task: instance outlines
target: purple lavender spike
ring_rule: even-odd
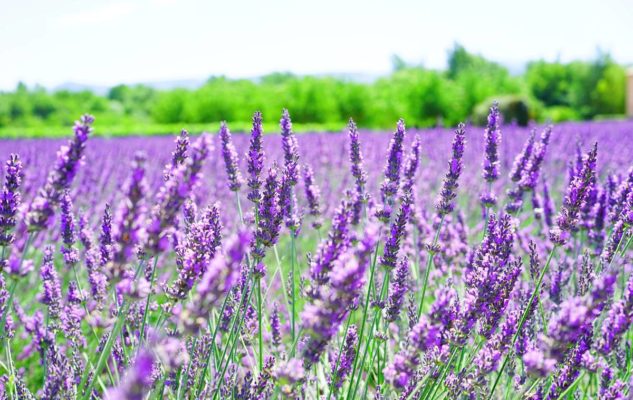
[[[227,125],[226,122],[222,122],[220,128],[219,137],[220,135],[222,153],[228,178],[228,184],[229,190],[237,192],[241,188],[242,178],[238,165],[238,156],[231,138],[231,134]]]

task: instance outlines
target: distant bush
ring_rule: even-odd
[[[475,108],[472,119],[474,124],[481,125],[487,124],[486,123],[490,105],[494,100],[498,102],[500,111],[503,117],[505,123],[515,123],[521,126],[527,126],[530,120],[534,120],[537,116],[537,110],[538,106],[534,102],[529,100],[526,96],[517,95],[501,96],[495,99],[489,99],[481,103]]]

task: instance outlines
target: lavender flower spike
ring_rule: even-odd
[[[21,204],[21,196],[19,192],[22,179],[22,164],[17,154],[11,154],[5,165],[5,181],[0,198],[0,246],[6,246],[13,243],[14,237],[13,230],[16,225],[16,214]]]
[[[247,183],[249,188],[251,189],[248,195],[248,199],[254,203],[259,203],[261,196],[260,189],[262,182],[260,175],[264,165],[264,152],[262,146],[262,137],[263,133],[262,122],[262,116],[261,112],[256,112],[252,117],[253,125],[251,134],[249,150],[247,154],[247,167],[249,175]]]
[[[312,225],[315,229],[319,229],[322,225],[320,199],[320,189],[314,181],[314,176],[312,168],[310,166],[306,165],[303,170],[303,175],[305,187],[305,193],[308,204],[309,214],[314,218]]]
[[[532,154],[533,149],[535,140],[535,133],[533,129],[530,133],[527,139],[521,152],[517,155],[515,159],[511,170],[509,174],[510,179],[514,182],[518,182],[521,178],[530,158]]]
[[[72,212],[72,201],[67,190],[63,196],[61,202],[61,232],[63,243],[61,250],[64,257],[65,264],[70,267],[79,261],[79,256],[77,251],[74,246],[76,240],[75,227],[75,221]]]
[[[43,292],[40,298],[40,301],[48,306],[49,314],[52,319],[58,319],[62,310],[63,305],[63,301],[61,289],[61,284],[53,262],[53,248],[49,246],[45,249],[40,273],[43,285]]]
[[[190,141],[188,131],[184,129],[182,129],[181,133],[175,140],[176,149],[172,153],[172,158],[171,163],[165,166],[163,172],[163,177],[164,181],[169,180],[174,170],[180,165],[184,163],[188,156],[188,152],[190,145]]]
[[[452,157],[449,163],[449,169],[443,182],[439,197],[435,205],[438,215],[442,217],[452,212],[454,208],[454,200],[456,196],[456,190],[458,187],[458,180],[462,171],[463,165],[462,159],[464,151],[465,139],[465,125],[461,122],[455,131],[455,135],[452,144]]]
[[[349,155],[351,163],[351,172],[353,177],[355,178],[356,190],[359,196],[359,200],[363,202],[366,201],[366,191],[365,187],[367,182],[367,175],[364,168],[363,161],[363,157],[361,151],[358,131],[356,125],[352,119],[349,119],[348,128],[350,143]]]
[[[105,394],[105,399],[112,400],[126,399],[127,400],[142,400],[151,389],[153,380],[154,360],[153,354],[148,349],[141,349],[136,358],[132,367],[128,370],[123,379],[117,387],[109,389]]]
[[[277,242],[281,227],[282,219],[282,213],[280,208],[278,191],[279,187],[279,181],[277,177],[277,168],[274,164],[273,167],[269,169],[265,184],[263,196],[258,208],[259,217],[259,221],[255,235],[254,256],[260,260],[264,258],[266,249],[272,246]]]
[[[581,171],[574,179],[568,188],[564,199],[562,208],[556,220],[558,226],[550,230],[550,239],[555,243],[560,245],[565,244],[571,233],[576,227],[578,223],[580,209],[590,189],[591,184],[595,178],[596,171],[597,147],[597,142],[588,154],[584,157]]]
[[[29,231],[33,232],[43,230],[48,227],[55,212],[54,207],[59,203],[64,190],[68,189],[72,183],[82,162],[85,145],[89,135],[92,131],[92,124],[95,118],[87,114],[82,116],[80,120],[75,122],[73,129],[75,135],[73,139],[59,149],[55,166],[49,173],[45,184],[39,191],[32,203],[26,217],[26,223]]]
[[[400,119],[397,124],[397,128],[393,135],[389,145],[387,162],[384,169],[385,178],[381,185],[381,194],[383,203],[376,214],[379,219],[384,222],[389,221],[394,200],[398,190],[400,179],[400,172],[402,163],[403,145],[403,141],[406,134],[404,120]]]
[[[484,132],[485,152],[485,156],[483,166],[483,177],[486,181],[491,183],[497,180],[499,176],[499,158],[498,149],[501,139],[501,132],[499,128],[499,123],[500,115],[497,102],[494,102],[490,109],[487,122],[487,126]]]
[[[405,163],[403,172],[404,180],[402,186],[402,192],[411,192],[415,184],[415,178],[417,171],[419,163],[421,148],[421,143],[419,135],[416,135],[414,139],[413,143],[411,147],[411,152],[408,157]]]
[[[289,113],[287,109],[284,108],[280,122],[282,141],[282,146],[284,154],[284,167],[290,186],[295,186],[298,181],[298,161],[299,157],[298,150],[298,145],[296,137],[292,129],[292,125]]]
[[[395,279],[389,290],[389,295],[385,312],[385,319],[390,322],[396,321],[399,317],[407,290],[408,282],[407,282],[409,271],[409,260],[405,257],[400,262],[395,272]]]
[[[222,152],[229,183],[229,189],[232,191],[239,191],[242,183],[242,179],[238,164],[237,152],[236,152],[234,144],[232,142],[231,134],[226,123],[222,121],[219,134],[221,142]]]
[[[146,159],[145,153],[137,152],[134,157],[131,167],[131,173],[125,186],[125,201],[121,202],[116,212],[113,227],[113,235],[114,243],[113,260],[116,265],[121,266],[125,265],[132,256],[137,245],[143,241],[144,237],[144,231],[142,223],[146,209],[144,199],[147,194],[148,188],[145,176],[146,171],[144,166]]]

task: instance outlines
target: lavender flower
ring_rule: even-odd
[[[462,170],[463,164],[462,159],[464,151],[465,139],[465,125],[461,122],[455,131],[455,135],[452,144],[452,157],[448,164],[449,164],[449,170],[447,173],[443,182],[441,191],[435,206],[439,216],[442,217],[452,212],[454,208],[454,200],[456,196],[456,190],[458,187],[458,180]]]
[[[259,219],[255,236],[255,247],[253,253],[260,260],[264,258],[266,249],[273,246],[277,242],[281,226],[282,219],[282,215],[279,202],[278,188],[279,184],[276,165],[269,169],[266,180],[262,199],[258,207],[258,211]]]
[[[29,231],[34,232],[44,230],[49,224],[55,212],[54,208],[59,202],[64,191],[70,187],[76,175],[83,158],[83,154],[85,149],[85,144],[92,130],[91,126],[95,118],[87,114],[82,116],[80,120],[75,122],[73,129],[75,135],[73,139],[69,141],[68,145],[61,147],[57,155],[57,160],[55,166],[49,173],[45,184],[39,191],[32,203],[26,217],[26,221]]]
[[[402,186],[402,193],[412,192],[413,188],[415,184],[415,178],[419,163],[421,147],[421,143],[419,135],[416,135],[414,139],[413,143],[411,147],[411,152],[408,157],[405,163],[404,167],[403,176],[404,180]]]
[[[0,198],[0,246],[6,246],[13,243],[14,237],[13,230],[16,225],[16,214],[21,204],[21,196],[19,191],[22,179],[22,164],[18,154],[11,154],[5,165],[5,181]]]
[[[232,142],[231,134],[227,125],[226,122],[222,122],[220,128],[219,136],[220,136],[222,150],[222,154],[224,161],[229,183],[229,189],[236,192],[240,189],[242,182],[242,177],[238,165],[237,153]]]
[[[535,189],[539,178],[541,167],[545,157],[551,134],[553,127],[551,126],[546,126],[541,135],[539,143],[535,145],[532,155],[526,165],[522,175],[519,181],[519,188],[523,191],[531,191]]]
[[[332,220],[332,225],[326,239],[320,243],[317,249],[316,256],[310,261],[310,275],[316,288],[328,282],[329,278],[329,274],[336,260],[347,250],[350,245],[351,238],[349,229],[349,225],[351,221],[351,204],[347,199],[343,199],[340,205],[336,210]]]
[[[53,248],[49,246],[45,249],[40,274],[42,280],[43,290],[40,301],[48,306],[49,314],[52,319],[58,319],[62,310],[63,303],[60,280],[53,262]]]
[[[391,285],[386,309],[385,310],[385,320],[392,322],[397,320],[399,316],[407,289],[408,284],[407,282],[409,271],[409,263],[407,258],[405,257],[400,262],[396,270],[394,282]]]
[[[507,305],[507,301],[521,270],[521,261],[512,261],[510,256],[514,239],[514,230],[510,216],[506,215],[497,220],[494,214],[489,219],[486,236],[480,246],[473,255],[467,266],[465,279],[466,285],[465,303],[458,324],[458,336],[464,337],[468,335],[476,322],[481,321],[480,333],[487,338],[495,331]]]
[[[271,314],[271,322],[270,320],[271,325],[272,339],[273,346],[278,347],[281,345],[281,328],[280,324],[279,311],[277,303],[273,304],[273,311]]]
[[[121,399],[132,400],[143,400],[148,392],[151,390],[152,380],[152,376],[155,360],[153,355],[148,349],[142,349],[137,356],[132,367],[128,370],[123,379],[117,387],[109,389],[105,395],[105,399],[117,400]]]
[[[400,119],[397,124],[397,128],[393,135],[389,145],[387,162],[384,170],[385,178],[381,185],[382,206],[377,212],[377,216],[381,221],[385,222],[389,221],[391,214],[391,209],[393,202],[398,190],[400,179],[400,171],[402,162],[403,146],[403,141],[406,134],[404,120]]]
[[[284,108],[280,122],[282,141],[282,146],[284,154],[284,174],[287,178],[290,186],[294,187],[298,181],[298,161],[299,157],[298,150],[298,145],[296,137],[292,131],[292,123],[287,109]]]
[[[616,349],[621,340],[623,335],[628,329],[633,321],[633,277],[631,277],[628,282],[624,298],[614,303],[608,313],[606,318],[603,322],[601,330],[601,336],[598,341],[597,346],[598,351],[607,356]]]
[[[534,145],[535,139],[535,132],[536,131],[532,130],[521,151],[515,158],[512,168],[509,174],[509,178],[514,182],[518,182],[521,178],[526,167],[531,157]]]
[[[112,258],[115,264],[119,266],[125,265],[132,256],[136,246],[144,240],[144,233],[142,225],[142,220],[146,211],[144,201],[148,189],[145,177],[146,170],[144,166],[146,157],[143,153],[137,152],[131,165],[131,173],[125,186],[125,200],[120,203],[116,213],[113,228],[114,249]],[[120,275],[118,272],[113,275]]]
[[[348,134],[350,141],[349,155],[351,166],[351,173],[355,180],[356,191],[361,202],[366,201],[366,191],[367,175],[364,169],[364,164],[362,152],[361,153],[359,134],[356,125],[352,119],[350,119],[348,125]]]
[[[72,201],[67,190],[61,200],[61,233],[63,244],[61,251],[64,257],[64,261],[67,266],[71,267],[79,261],[79,256],[77,251],[74,247],[76,238],[74,217],[72,213]]]
[[[260,177],[264,164],[264,153],[262,147],[262,137],[263,133],[262,124],[262,117],[261,112],[257,112],[252,116],[253,126],[251,134],[249,150],[247,154],[247,167],[249,175],[247,184],[251,190],[248,195],[249,200],[255,203],[259,203],[261,196],[261,194],[259,190],[262,184],[262,181]]]
[[[314,180],[313,172],[310,166],[306,165],[303,171],[303,175],[305,187],[305,191],[306,197],[308,203],[309,213],[314,219],[312,223],[313,227],[318,230],[322,225],[321,215],[320,196],[321,198],[320,191]]]
[[[499,162],[498,149],[501,139],[501,132],[499,128],[499,124],[500,114],[498,108],[498,103],[494,102],[490,109],[487,121],[487,125],[484,132],[485,152],[485,156],[483,166],[483,177],[487,182],[491,183],[497,180],[499,176]]]
[[[406,388],[413,377],[415,371],[420,363],[420,355],[439,346],[441,335],[440,329],[429,321],[423,314],[420,320],[411,330],[408,337],[408,345],[404,350],[394,356],[393,362],[384,369],[385,379],[398,389]]]
[[[597,142],[583,160],[582,170],[574,179],[568,188],[565,198],[563,202],[563,206],[557,217],[557,227],[550,230],[550,237],[553,242],[560,245],[565,244],[571,232],[577,227],[580,208],[584,202],[590,186],[595,174],[597,153]]]
[[[396,267],[399,250],[400,252],[401,241],[405,233],[405,230],[410,218],[411,213],[412,199],[411,193],[404,193],[400,209],[395,221],[391,224],[390,235],[385,244],[383,255],[380,261],[381,265],[390,270]]]
[[[168,181],[171,177],[174,170],[179,166],[183,164],[188,157],[188,151],[190,146],[190,142],[189,135],[187,130],[183,129],[180,134],[175,140],[176,149],[172,153],[172,158],[171,163],[164,167],[163,176],[164,181]]]
[[[99,237],[99,248],[101,256],[101,265],[104,266],[112,259],[112,219],[111,208],[110,204],[106,203],[101,225],[101,231]]]
[[[348,330],[345,339],[345,341],[340,353],[334,357],[331,367],[332,367],[332,374],[330,378],[330,383],[332,384],[335,391],[341,388],[347,376],[351,371],[356,354],[356,349],[358,338],[357,329],[355,325],[351,325]]]

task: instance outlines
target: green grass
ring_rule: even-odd
[[[206,131],[214,133],[218,131],[220,122],[210,123],[187,123],[169,124],[147,123],[134,123],[113,125],[99,124],[98,119],[95,123],[95,136],[108,137],[140,136],[173,135],[179,133],[182,128],[186,129],[193,133],[198,133]],[[0,127],[0,139],[45,138],[59,138],[68,137],[73,133],[70,126],[34,126],[29,127]],[[323,124],[311,123],[304,124],[300,123],[293,123],[293,130],[298,133],[313,132],[340,132],[346,127],[345,122]],[[251,126],[251,121],[235,121],[228,124],[233,133],[250,132]],[[270,121],[264,124],[264,133],[277,133],[279,128],[276,122]]]

